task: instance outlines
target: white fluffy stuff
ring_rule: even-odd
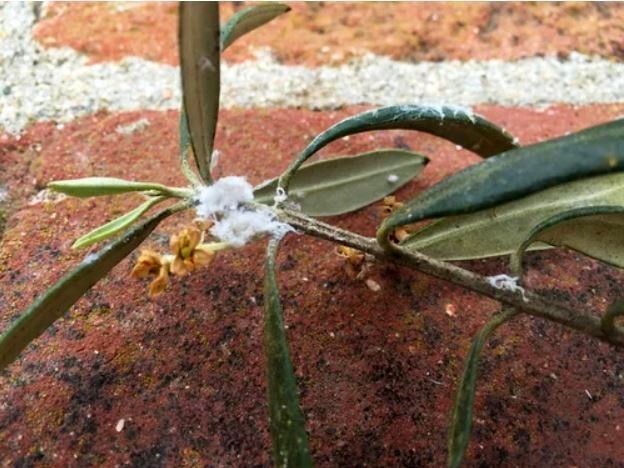
[[[258,235],[263,234],[271,234],[276,237],[279,237],[287,231],[292,230],[288,225],[280,222],[275,219],[271,211],[267,208],[261,208],[254,211],[244,211],[238,210],[226,212],[223,217],[210,229],[210,233],[221,240],[230,244],[236,247],[241,247]]]
[[[196,197],[198,204],[195,211],[200,219],[213,219],[215,223],[210,230],[211,234],[223,241],[228,243],[235,247],[241,247],[258,235],[265,234],[270,234],[274,236],[280,236],[293,228],[276,220],[271,210],[265,207],[251,208],[240,205],[253,201],[253,188],[244,177],[230,176],[219,179],[214,185],[200,188]]]
[[[501,275],[491,276],[486,278],[487,282],[494,287],[498,289],[511,291],[514,292],[520,292],[525,302],[529,302],[525,295],[525,291],[522,287],[517,284],[518,280],[518,277],[511,277],[504,274],[499,274]]]
[[[199,203],[196,207],[197,216],[204,219],[212,218],[215,214],[237,209],[240,204],[253,201],[253,187],[248,183],[244,177],[234,176],[220,178],[217,182],[210,186],[200,188],[196,197]]]

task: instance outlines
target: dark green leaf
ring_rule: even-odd
[[[513,137],[503,130],[467,109],[450,106],[427,106],[406,105],[386,107],[365,112],[348,118],[334,125],[316,137],[304,150],[281,177],[280,184],[284,189],[288,188],[290,178],[306,160],[329,143],[345,136],[374,130],[401,129],[417,130],[439,136],[478,154],[485,157],[514,148]]]
[[[309,452],[307,436],[304,426],[304,417],[299,405],[297,385],[289,354],[287,339],[284,329],[281,306],[275,271],[275,258],[278,250],[279,240],[273,238],[269,243],[265,266],[264,305],[265,313],[264,336],[264,342],[267,370],[270,429],[275,467],[311,467],[312,463]]]
[[[90,177],[86,178],[54,181],[49,183],[48,187],[55,191],[76,197],[86,197],[110,195],[115,195],[129,192],[144,191],[156,191],[160,192],[167,191],[167,187],[161,184],[129,181],[123,179],[108,177]]]
[[[41,335],[53,322],[59,318],[98,281],[137,247],[155,228],[163,219],[187,206],[179,204],[162,211],[132,228],[123,236],[109,244],[98,252],[87,256],[80,265],[61,279],[34,302],[0,337],[0,371],[12,362],[27,345]]]
[[[480,353],[488,336],[502,324],[510,319],[516,314],[515,310],[506,310],[494,317],[484,326],[474,338],[466,360],[463,374],[457,389],[449,431],[448,450],[448,466],[454,468],[459,467],[461,463],[466,449],[468,445],[472,426],[472,417],[479,358]]]
[[[618,120],[563,137],[509,151],[467,168],[435,185],[399,209],[385,221],[378,232],[378,241],[388,247],[387,237],[396,227],[426,219],[472,212],[516,199],[561,183],[595,175],[621,170],[624,165],[624,120]]]
[[[541,241],[553,246],[567,247],[570,241],[576,250],[580,250],[588,255],[616,266],[624,267],[624,238],[622,234],[624,229],[624,206],[593,206],[591,207],[582,207],[560,212],[535,226],[511,257],[511,269],[517,276],[521,276],[522,270],[522,259],[525,251],[534,242]]]
[[[447,217],[433,223],[418,231],[405,241],[401,246],[441,260],[463,260],[510,254],[528,237],[531,229],[557,213],[583,207],[593,207],[603,205],[624,205],[624,174],[618,173],[583,179],[556,186],[508,203],[469,214]],[[591,255],[599,245],[589,233],[593,230],[591,223],[580,220],[576,224],[578,230],[570,229],[565,243],[568,247]],[[599,222],[596,227],[617,236],[618,228]],[[536,243],[531,248],[548,248],[545,244]],[[587,250],[587,243],[595,244],[591,250]]]
[[[218,2],[180,2],[179,13],[179,49],[184,107],[190,132],[193,151],[200,175],[205,182],[211,182],[210,167],[219,108],[220,77],[219,15]]]
[[[356,210],[380,199],[396,190],[420,173],[429,160],[415,153],[401,150],[387,149],[358,155],[353,157],[343,157],[316,162],[302,167],[292,178],[290,194],[290,199],[299,204],[303,213],[313,216],[324,216],[337,215]],[[272,203],[277,186],[277,178],[255,190],[254,194],[257,201],[264,203]]]
[[[166,198],[162,197],[155,197],[145,202],[136,208],[125,214],[109,222],[102,225],[77,239],[72,246],[73,249],[83,248],[110,237],[134,223],[135,221],[152,207]]]
[[[246,8],[234,14],[226,23],[222,29],[220,37],[221,50],[223,51],[237,39],[247,33],[267,23],[276,17],[291,10],[288,5],[277,3],[265,3]]]

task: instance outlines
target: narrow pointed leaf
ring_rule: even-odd
[[[303,213],[313,216],[328,216],[341,214],[356,210],[376,201],[393,192],[418,175],[428,162],[428,159],[416,153],[393,149],[386,149],[350,157],[343,157],[316,162],[302,167],[294,176],[291,183],[290,199],[299,205]],[[276,178],[256,189],[254,193],[256,200],[263,203],[272,203],[278,183]]]
[[[162,211],[132,228],[123,236],[107,245],[98,252],[87,256],[77,267],[62,278],[37,299],[0,337],[0,370],[4,369],[7,365],[14,361],[24,348],[43,333],[54,321],[58,319],[98,281],[137,247],[156,227],[163,220],[172,214],[182,209],[185,205],[179,204]]]
[[[48,187],[53,190],[59,192],[76,197],[86,197],[110,195],[115,195],[129,192],[146,191],[167,191],[167,187],[161,184],[130,181],[122,179],[109,177],[90,177],[86,178],[54,181],[49,183]]]
[[[71,247],[75,249],[83,248],[110,237],[122,230],[127,228],[152,207],[166,198],[163,197],[156,197],[145,202],[136,208],[125,214],[93,230],[77,239]]]
[[[558,213],[580,208],[607,205],[624,205],[624,174],[617,173],[583,179],[556,186],[514,201],[466,215],[450,216],[433,223],[416,232],[401,245],[404,247],[443,260],[463,260],[512,254],[530,234],[531,229]],[[619,230],[616,225],[619,218],[610,218],[610,224],[601,222],[594,229],[589,222],[582,220],[575,221],[576,228],[568,230],[565,246],[597,257],[596,249],[601,249],[600,243],[591,232],[602,229],[609,233],[607,240]],[[529,249],[540,249],[547,248],[546,244],[537,242]]]
[[[247,33],[267,23],[283,13],[290,11],[290,6],[278,3],[267,3],[248,7],[234,14],[226,23],[223,27],[220,36],[220,40],[221,50],[223,51],[237,39]]]
[[[532,229],[526,239],[521,243],[516,252],[512,255],[511,264],[512,271],[520,277],[522,270],[522,259],[527,248],[535,242],[542,241],[552,246],[567,247],[570,242],[575,246],[574,248],[592,257],[624,269],[624,205],[620,206],[605,206],[583,207],[560,212],[540,223]]]
[[[267,370],[267,379],[270,422],[270,430],[272,442],[274,465],[280,467],[311,467],[312,463],[309,452],[307,436],[304,426],[304,417],[299,404],[297,385],[289,354],[288,344],[283,322],[282,311],[275,271],[275,260],[280,240],[272,239],[269,244],[265,266],[264,301],[265,316],[264,321],[264,342]]]
[[[513,137],[498,127],[467,109],[451,106],[428,106],[406,105],[404,106],[391,106],[364,112],[339,122],[317,136],[304,150],[281,177],[280,185],[286,189],[292,176],[304,162],[321,149],[330,143],[345,136],[375,130],[403,129],[416,130],[432,134],[448,140],[480,155],[486,157],[514,148]]]
[[[463,374],[458,386],[453,409],[449,431],[448,450],[448,466],[452,468],[460,467],[466,449],[468,445],[472,426],[473,411],[479,356],[488,336],[501,325],[516,315],[516,310],[506,310],[493,318],[484,326],[474,338],[466,360]]]
[[[217,2],[180,2],[179,11],[179,49],[183,96],[183,101],[194,154],[200,175],[205,182],[211,181],[209,168],[213,147],[218,115],[220,86],[219,12]]]
[[[387,246],[387,236],[395,227],[427,219],[473,212],[516,199],[565,182],[610,172],[621,171],[624,166],[624,118],[563,137],[509,151],[467,168],[435,185],[404,205],[385,221],[378,232],[378,240]]]

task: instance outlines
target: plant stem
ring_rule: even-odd
[[[624,347],[624,331],[622,327],[614,326],[607,335],[601,326],[601,318],[580,314],[530,291],[499,289],[489,282],[487,278],[449,263],[440,261],[417,252],[407,250],[398,246],[394,247],[395,252],[389,252],[382,249],[375,239],[359,235],[314,219],[292,210],[283,208],[276,211],[280,220],[312,236],[348,246],[369,254],[381,260],[389,261],[409,267],[487,296],[527,314],[556,322],[619,347]]]

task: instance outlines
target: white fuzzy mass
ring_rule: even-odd
[[[240,247],[246,244],[255,237],[262,234],[271,234],[277,236],[281,235],[286,230],[292,230],[289,226],[276,220],[271,211],[267,208],[261,208],[253,211],[243,211],[239,210],[226,212],[223,217],[210,229],[210,233],[222,241],[227,242],[235,247]]]
[[[215,214],[237,209],[241,204],[253,201],[253,187],[248,183],[244,177],[236,176],[228,176],[220,179],[212,185],[199,189],[197,196],[198,204],[195,209],[199,218],[206,219],[213,217]]]
[[[253,188],[244,177],[234,176],[229,176],[220,179],[212,185],[199,189],[196,198],[197,202],[196,211],[198,218],[214,220],[215,224],[210,228],[210,233],[222,241],[230,244],[235,247],[241,247],[257,236],[264,234],[270,234],[274,236],[278,236],[292,229],[286,224],[279,222],[268,207],[249,208],[243,205],[253,201]]]

